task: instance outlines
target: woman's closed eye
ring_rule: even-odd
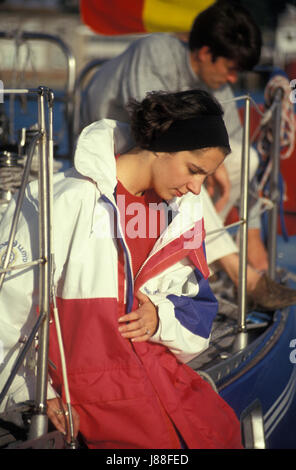
[[[195,167],[189,167],[188,170],[189,168],[189,173],[193,175],[197,175],[198,173],[198,175],[207,176],[207,173],[202,169],[198,168],[194,166]]]
[[[189,168],[189,173],[193,175],[198,173],[199,172],[195,169]]]

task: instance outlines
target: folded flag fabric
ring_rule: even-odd
[[[162,32],[185,32],[190,30],[193,21],[197,14],[204,10],[214,3],[214,0],[107,0],[80,0],[80,10],[82,21],[94,31],[94,32],[107,35],[116,35],[137,33]]]

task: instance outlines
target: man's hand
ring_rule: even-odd
[[[124,338],[132,339],[130,341],[137,342],[146,341],[154,334],[157,329],[158,325],[158,316],[157,309],[147,296],[138,291],[136,295],[139,302],[139,307],[134,311],[119,318],[118,320],[121,325],[119,328],[119,331]]]
[[[47,414],[50,420],[55,427],[59,431],[65,435],[68,443],[70,443],[71,439],[70,432],[69,419],[68,412],[66,404],[62,402],[61,398],[55,398],[47,400]],[[72,410],[74,433],[74,438],[76,438],[78,433],[79,429],[80,420],[79,415],[76,410],[72,406]]]
[[[218,213],[224,208],[229,199],[231,186],[228,174],[223,162],[217,169],[213,175],[207,178],[206,186],[208,193],[211,198],[215,197],[216,203],[215,201],[214,205]]]

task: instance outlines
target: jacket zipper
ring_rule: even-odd
[[[161,250],[175,240],[194,227],[196,222],[192,223],[188,228],[180,233],[177,237],[173,238],[165,243],[160,245],[155,251],[150,253],[142,265],[135,277],[133,280],[132,262],[131,255],[128,247],[122,232],[122,228],[120,224],[120,216],[119,211],[117,205],[112,202],[107,196],[101,195],[102,199],[111,204],[116,215],[117,221],[117,230],[119,230],[119,242],[122,246],[127,263],[128,271],[128,276],[127,285],[131,284],[131,289],[130,302],[127,302],[127,307],[128,311],[132,307],[134,292],[134,285],[136,280],[139,276],[145,267],[149,260]],[[127,300],[129,300],[129,296],[127,292]]]

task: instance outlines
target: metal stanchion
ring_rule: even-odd
[[[270,198],[273,203],[273,207],[268,214],[268,239],[267,243],[268,247],[269,265],[269,274],[270,278],[275,279],[276,271],[277,247],[277,234],[278,214],[280,197],[279,188],[280,160],[280,142],[281,120],[283,90],[279,88],[275,91],[274,99],[275,107],[273,111],[273,140],[271,152],[272,168],[270,179]]]
[[[249,164],[250,142],[250,99],[247,95],[245,103],[245,116],[243,132],[242,166],[241,169],[241,182],[242,194],[240,210],[240,218],[242,222],[240,226],[239,267],[238,303],[238,333],[235,342],[234,347],[237,351],[243,348],[247,345],[248,335],[246,325],[247,293],[247,254],[248,220],[248,198],[249,176]]]
[[[247,276],[247,243],[248,221],[248,198],[249,176],[249,164],[250,142],[250,100],[247,96],[245,104],[245,119],[243,133],[242,169],[241,176],[242,200],[241,198],[240,217],[243,222],[240,228],[240,254],[239,283],[238,293],[239,307],[239,331],[246,331],[246,298]]]
[[[45,261],[39,267],[39,314],[44,318],[39,331],[39,338],[38,363],[37,361],[38,372],[35,403],[36,401],[35,411],[32,417],[29,435],[29,439],[35,439],[46,433],[48,429],[48,419],[46,411],[47,407],[48,362],[49,323],[50,305],[50,295],[51,289],[50,285],[51,277],[51,240],[49,216],[49,200],[50,198],[48,156],[47,139],[45,117],[45,94],[48,90],[40,86],[40,92],[38,98],[38,124],[42,134],[42,137],[39,142],[40,157],[39,174],[39,251],[39,257]]]

